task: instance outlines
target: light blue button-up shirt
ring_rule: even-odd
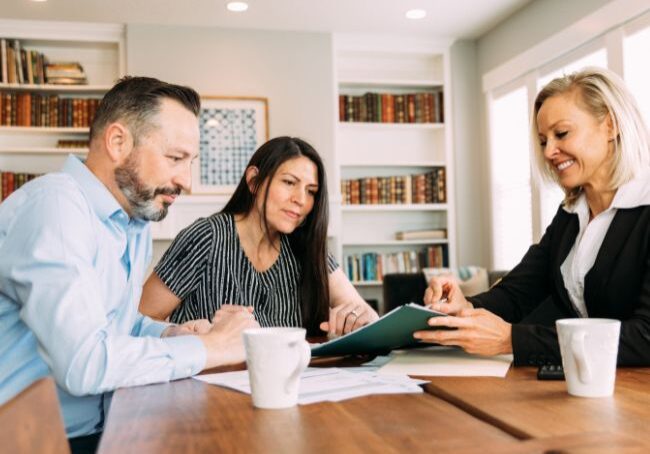
[[[78,158],[70,156],[61,172],[47,175],[25,185],[0,204],[0,404],[4,403],[42,376],[52,374],[57,384],[68,436],[73,437],[91,434],[102,430],[104,417],[110,401],[110,392],[117,388],[179,379],[198,373],[205,365],[206,353],[202,342],[195,335],[160,339],[160,335],[166,326],[138,313],[144,274],[151,257],[151,237],[148,223],[130,218],[107,189]]]

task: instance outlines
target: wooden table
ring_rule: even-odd
[[[650,452],[650,368],[618,368],[614,396],[606,398],[581,398],[567,395],[565,381],[537,381],[534,368],[514,368],[509,371],[507,378],[438,377],[424,387],[427,392],[453,404],[470,414],[497,427],[522,440],[540,439],[544,438],[574,440],[585,436],[600,441],[600,448],[608,448],[604,440],[609,437],[611,442],[620,442],[627,452]],[[611,449],[602,452],[616,452]],[[595,452],[595,447],[591,451],[584,452]]]
[[[618,373],[615,397],[590,400],[567,395],[564,382],[541,382],[536,380],[534,368],[512,369],[506,379],[432,377],[423,394],[381,395],[364,397],[341,402],[312,404],[285,410],[259,410],[252,407],[250,396],[190,379],[164,384],[116,390],[100,446],[99,453],[132,453],[269,452],[273,453],[314,452],[407,452],[502,453],[555,452],[587,453],[610,452],[641,453],[650,452],[644,429],[650,422],[650,369],[621,369]]]

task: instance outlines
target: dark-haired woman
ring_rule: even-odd
[[[260,326],[304,326],[312,336],[319,334],[319,328],[331,334],[344,334],[377,319],[377,314],[359,295],[327,250],[328,200],[324,166],[318,153],[306,141],[289,137],[279,137],[266,142],[254,153],[236,190],[222,211],[207,218],[200,218],[181,232],[163,256],[144,286],[140,310],[145,315],[178,323],[199,319],[210,319],[216,310],[227,305],[250,306]]]

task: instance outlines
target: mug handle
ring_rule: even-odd
[[[580,331],[573,334],[571,338],[571,349],[575,361],[579,379],[584,384],[591,382],[592,376],[587,360],[586,356],[585,343],[586,331]]]
[[[290,392],[289,385],[294,382],[307,367],[311,358],[311,349],[307,341],[301,340],[296,342],[291,343],[290,346],[297,346],[298,348],[299,357],[298,362],[295,369],[285,382],[285,392]]]

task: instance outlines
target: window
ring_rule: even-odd
[[[583,56],[571,60],[567,63],[547,73],[538,79],[538,89],[540,89],[549,82],[555,78],[577,71],[588,66],[592,66],[607,67],[607,54],[605,48],[602,48]],[[552,64],[552,66],[557,66]]]
[[[593,44],[546,66],[539,71],[541,75],[530,87],[521,85],[509,91],[502,89],[491,102],[490,117],[491,150],[490,154],[491,168],[492,220],[492,269],[510,269],[517,264],[532,243],[538,241],[552,220],[564,196],[562,189],[553,183],[545,183],[536,187],[538,198],[533,199],[533,184],[531,176],[530,147],[530,116],[529,95],[531,100],[542,87],[553,79],[578,70],[586,66],[607,66],[607,52],[603,46],[595,47]]]
[[[493,99],[490,105],[491,154],[490,159],[492,206],[492,268],[500,270],[508,270],[518,263],[532,242],[531,185],[529,150],[529,114],[527,89],[522,86]]]
[[[650,48],[650,25],[640,29],[624,38],[623,43],[624,76],[627,84],[638,103],[641,111],[644,116],[646,124],[650,124],[650,66],[647,61],[648,57],[648,48]]]
[[[497,269],[509,269],[516,265],[530,243],[538,241],[555,214],[564,196],[563,191],[557,185],[550,183],[539,186],[532,181],[528,153],[520,153],[530,148],[529,126],[526,122],[535,96],[542,87],[556,77],[576,71],[586,66],[606,67],[623,76],[636,99],[648,125],[650,121],[650,65],[646,62],[650,45],[650,10],[639,7],[627,7],[628,22],[616,22],[600,10],[593,15],[604,24],[595,34],[583,33],[584,22],[546,42],[545,46],[532,49],[515,58],[511,62],[484,75],[483,82],[487,87],[488,117],[490,144],[489,159],[491,163],[492,227],[492,268]],[[554,39],[586,35],[590,37],[571,47],[571,39]],[[516,80],[508,79],[516,73]],[[610,28],[604,28],[610,22]]]

